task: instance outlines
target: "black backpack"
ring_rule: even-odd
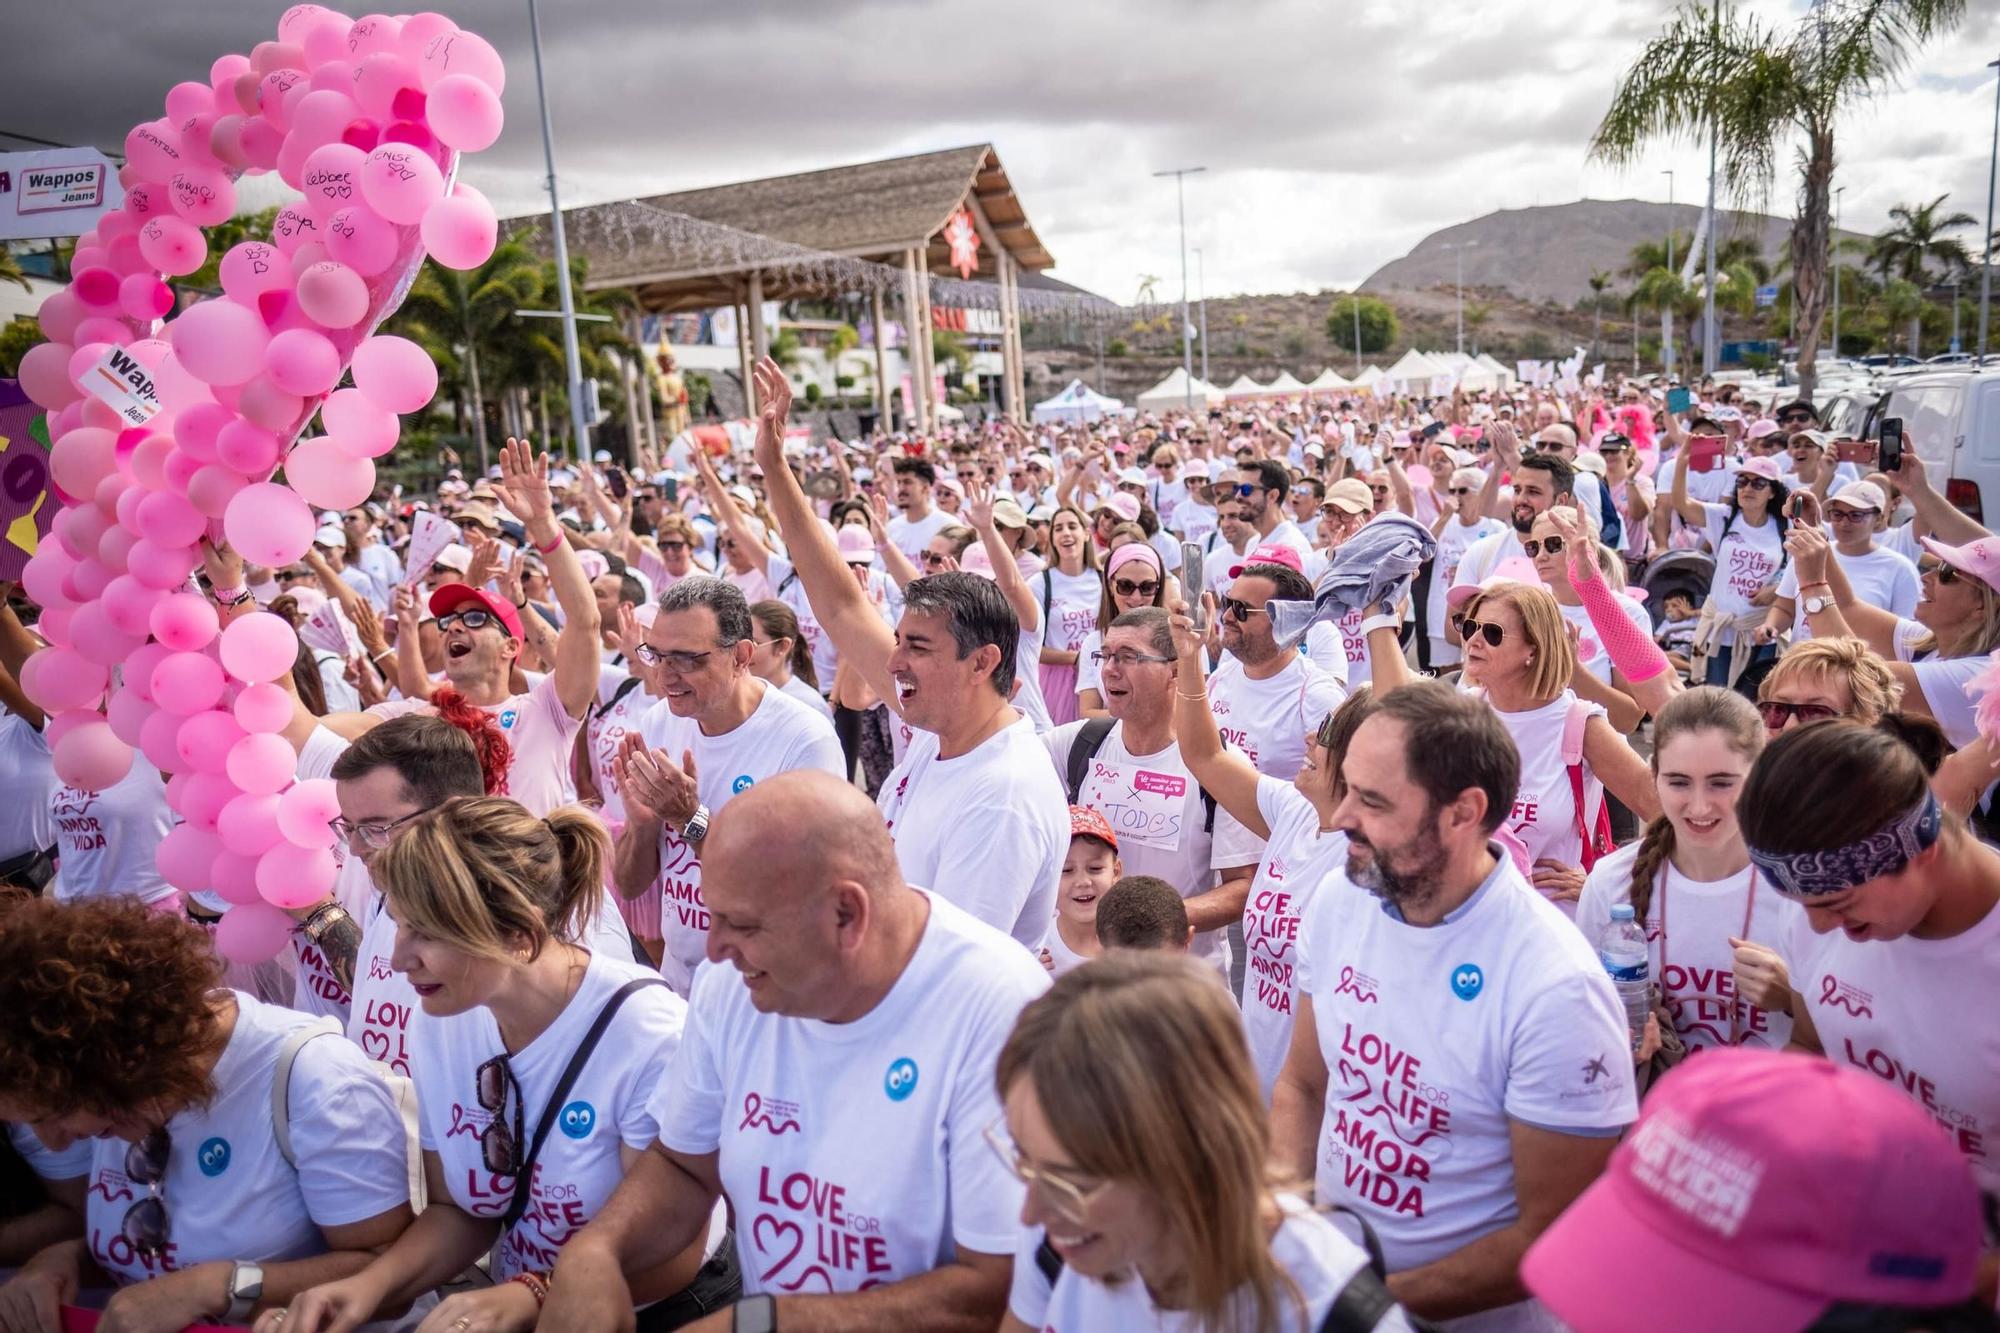
[[[1092,759],[1096,755],[1115,724],[1115,718],[1089,718],[1084,721],[1072,743],[1065,775],[1065,781],[1068,803],[1078,805],[1081,788]],[[1199,789],[1204,812],[1203,832],[1213,834],[1217,803],[1205,789]]]

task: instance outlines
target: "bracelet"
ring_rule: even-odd
[[[230,589],[211,589],[211,595],[218,606],[225,608],[232,608],[251,601],[253,596],[247,587],[240,585]]]
[[[1817,587],[1824,588],[1831,590],[1832,586],[1828,581],[1822,580],[1804,583],[1799,585],[1801,591],[1807,588],[1813,588]]]
[[[534,549],[538,554],[546,556],[565,544],[566,538],[559,529],[556,536],[551,539],[547,544],[535,544]]]
[[[531,1271],[524,1270],[510,1277],[508,1281],[519,1284],[526,1288],[535,1299],[538,1309],[544,1306],[549,1292],[549,1280],[542,1275]]]
[[[1175,692],[1177,697],[1186,700],[1197,702],[1207,702],[1207,696],[1204,691],[1193,693],[1177,690]]]
[[[1364,619],[1358,628],[1364,638],[1373,630],[1383,628],[1400,631],[1403,619],[1397,614],[1381,614]]]

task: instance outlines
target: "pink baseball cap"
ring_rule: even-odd
[[[836,545],[843,561],[850,564],[872,564],[877,554],[876,544],[868,529],[854,524],[841,526],[836,535]]]
[[[1486,578],[1476,583],[1456,583],[1446,591],[1447,608],[1454,611],[1478,594],[1504,582],[1515,582],[1537,587],[1545,586],[1532,561],[1523,555],[1510,557],[1504,561]]]
[[[1743,461],[1737,469],[1738,475],[1750,475],[1760,477],[1773,482],[1782,482],[1783,476],[1777,463],[1769,457],[1752,457]]]
[[[1926,550],[1954,569],[1975,579],[1996,590],[2000,590],[2000,539],[1986,537],[1961,546],[1946,545],[1929,536],[1919,539]]]
[[[1283,543],[1266,543],[1253,548],[1243,560],[1229,569],[1228,576],[1233,579],[1240,576],[1247,567],[1257,564],[1278,564],[1303,574],[1303,564],[1301,556],[1295,548]]]
[[[982,542],[976,541],[969,545],[959,558],[958,568],[960,572],[968,573],[989,579],[995,579],[996,575],[989,555]]]
[[[517,608],[507,599],[462,583],[452,583],[441,586],[432,593],[428,605],[432,614],[439,617],[475,605],[486,610],[498,619],[511,638],[518,640],[523,639],[523,627]]]
[[[1522,1279],[1556,1316],[1581,1333],[1700,1329],[1708,1333],[1798,1333],[1836,1302],[1912,1308],[1951,1306],[1973,1296],[1982,1237],[1980,1195],[1967,1160],[1915,1101],[1867,1074],[1826,1059],[1746,1048],[1722,1048],[1675,1068],[1655,1087],[1635,1128],[1616,1150],[1606,1170],[1526,1253]]]
[[[1123,492],[1114,492],[1097,506],[1097,511],[1109,509],[1123,521],[1137,522],[1140,515],[1140,504],[1138,498]]]

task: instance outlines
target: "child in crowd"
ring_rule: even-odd
[[[1175,888],[1160,878],[1144,875],[1122,877],[1097,901],[1095,918],[1096,942],[1105,951],[1121,949],[1187,952],[1192,938],[1192,930],[1183,901]]]
[[[1107,891],[1120,881],[1122,870],[1117,839],[1102,813],[1094,809],[1073,805],[1069,808],[1072,834],[1059,885],[1055,928],[1040,953],[1042,963],[1057,977],[1101,952],[1097,928],[1100,903]]]
[[[1685,676],[1689,669],[1689,656],[1698,619],[1697,609],[1691,595],[1681,592],[1667,594],[1662,607],[1664,619],[1655,632],[1655,640],[1667,654],[1671,664]]]

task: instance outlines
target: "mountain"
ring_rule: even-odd
[[[1575,203],[1498,211],[1430,234],[1406,255],[1381,267],[1362,284],[1365,291],[1420,290],[1457,284],[1460,253],[1466,287],[1503,288],[1531,301],[1553,301],[1567,308],[1589,295],[1588,278],[1595,269],[1620,274],[1637,244],[1662,239],[1670,230],[1692,234],[1703,212],[1700,205],[1584,199]],[[1718,239],[1745,228],[1762,237],[1764,258],[1773,265],[1790,231],[1791,221],[1766,215],[1718,211]],[[1629,285],[1621,274],[1615,286]]]

